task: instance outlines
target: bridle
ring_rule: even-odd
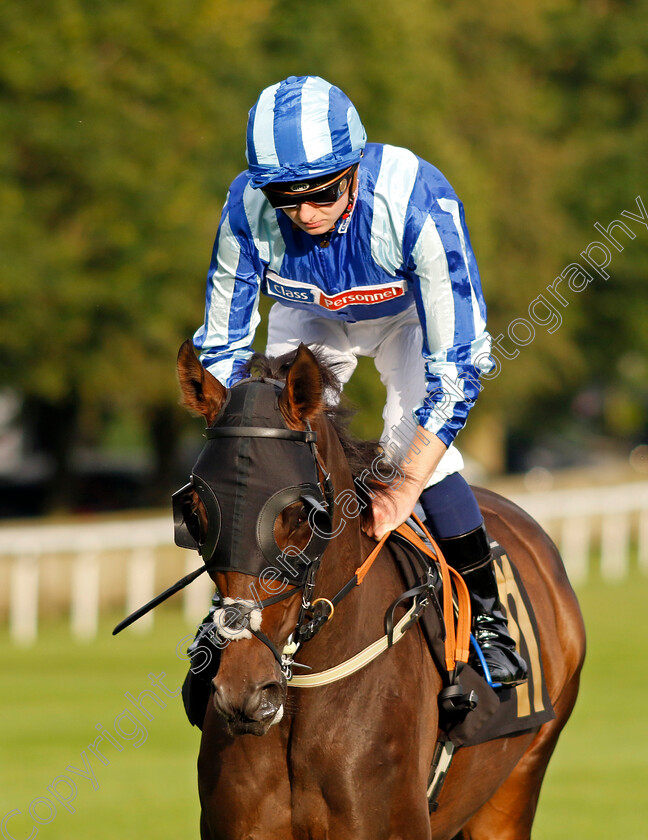
[[[335,512],[334,488],[331,476],[323,462],[317,448],[317,433],[307,421],[303,430],[288,428],[282,420],[282,427],[266,427],[252,424],[236,425],[214,425],[206,429],[204,434],[208,442],[236,439],[255,439],[265,441],[288,441],[309,447],[315,481],[280,489],[267,500],[258,518],[257,541],[265,557],[275,557],[277,550],[292,574],[281,592],[260,600],[253,583],[250,588],[255,595],[254,608],[260,610],[302,592],[299,617],[288,644],[282,652],[260,629],[251,627],[249,605],[239,600],[226,604],[219,592],[215,595],[214,606],[227,612],[226,625],[232,630],[247,630],[270,649],[286,677],[290,678],[293,653],[305,641],[313,637],[332,615],[336,604],[358,583],[355,577],[333,598],[312,600],[317,572],[324,552],[330,540]],[[206,479],[192,471],[191,481],[173,495],[175,537],[176,545],[199,550],[205,565],[187,575],[118,624],[112,634],[118,633],[172,595],[182,589],[206,571],[215,569],[212,559],[220,535],[221,515],[217,494]],[[285,506],[300,499],[307,509],[311,536],[306,546],[295,553],[287,553],[276,545],[272,528],[275,517]],[[206,531],[200,534],[188,520],[186,504],[190,492],[197,493],[205,508],[208,523]],[[285,383],[265,378],[245,379],[232,388],[255,383],[271,385],[282,390]],[[228,570],[237,570],[259,578],[258,570],[246,567],[245,560],[240,559]]]
[[[240,600],[227,605],[218,591],[213,604],[229,613],[226,623],[228,628],[247,630],[269,648],[285,676],[290,679],[294,653],[302,642],[311,638],[333,614],[335,604],[327,599],[317,599],[311,603],[316,577],[324,551],[330,539],[331,529],[335,511],[334,490],[330,474],[324,465],[317,449],[317,432],[306,422],[306,430],[300,430],[245,426],[236,427],[226,426],[206,429],[205,435],[208,440],[236,437],[289,440],[308,444],[318,475],[318,484],[322,500],[311,494],[304,494],[300,497],[310,506],[309,520],[313,533],[308,543],[307,570],[301,583],[263,600],[256,600],[254,607],[260,610],[293,596],[301,589],[302,599],[296,627],[283,650],[279,651],[275,644],[259,628],[255,629],[250,622],[250,607]],[[280,493],[275,495],[276,503],[267,516],[267,522],[260,524],[261,539],[268,542],[267,524],[271,521],[274,508],[281,509],[285,500]],[[304,551],[299,551],[300,556],[304,558]]]

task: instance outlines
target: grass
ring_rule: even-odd
[[[588,634],[588,651],[577,705],[556,749],[542,791],[534,836],[535,840],[572,840],[576,838],[601,839],[646,840],[648,833],[648,673],[645,645],[648,635],[648,579],[636,573],[624,584],[606,584],[595,580],[578,590]]]
[[[91,837],[95,840],[154,836],[158,840],[199,836],[195,768],[200,733],[187,724],[179,697],[168,697],[160,687],[156,691],[164,709],[150,695],[142,702],[154,719],[143,718],[145,731],[120,713],[133,707],[125,696],[126,691],[137,698],[144,690],[153,688],[148,674],[165,675],[162,681],[169,691],[180,686],[186,666],[175,653],[176,645],[189,631],[176,614],[165,610],[153,635],[141,636],[127,632],[112,638],[109,625],[104,625],[97,641],[87,645],[71,642],[65,626],[44,629],[37,645],[24,651],[3,644],[3,685],[0,721],[0,817],[14,808],[23,812],[11,818],[8,828],[17,840],[28,838],[33,822],[28,809],[35,798],[45,797],[56,804],[58,812],[50,824],[39,825],[39,838],[56,840]],[[57,801],[48,788],[63,774],[75,780],[77,791],[73,814]],[[99,735],[96,725],[105,726],[122,750],[105,743],[98,745],[108,765],[87,749]],[[83,753],[96,776],[96,782],[66,770],[69,764],[90,775],[83,761]],[[36,803],[36,815],[45,821],[52,815],[46,802]],[[60,779],[56,787],[62,798],[71,797],[70,786]]]
[[[37,816],[38,837],[47,840],[154,837],[158,840],[198,837],[198,806],[194,771],[200,734],[185,721],[180,699],[156,689],[164,709],[150,696],[143,702],[154,720],[143,720],[146,731],[121,713],[132,707],[124,693],[135,695],[152,688],[148,675],[166,674],[162,681],[169,691],[181,685],[186,665],[175,654],[176,645],[189,631],[174,612],[160,613],[154,634],[143,636],[127,633],[113,639],[106,623],[97,641],[86,645],[71,642],[66,626],[44,626],[37,646],[22,651],[1,638],[2,690],[0,697],[0,817],[18,808],[1,832],[6,840],[27,840],[34,824],[29,805]],[[648,579],[635,573],[627,583],[611,585],[594,580],[579,591],[588,629],[589,648],[580,697],[573,716],[560,741],[543,788],[534,835],[535,840],[612,840],[644,840],[648,835],[648,727],[647,716],[648,672],[643,641],[648,635]],[[87,749],[99,735],[96,725],[109,730],[121,750],[102,742],[106,765]],[[55,799],[54,790],[65,800],[73,795],[65,778],[74,778],[78,792],[67,808]],[[87,774],[85,778],[67,769],[70,765]],[[45,799],[57,805],[55,817]]]

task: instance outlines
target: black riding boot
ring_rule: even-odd
[[[504,609],[500,601],[490,547],[483,524],[476,529],[460,536],[436,540],[448,564],[458,571],[466,582],[471,598],[473,634],[484,655],[493,683],[501,683],[505,686],[512,686],[524,681],[528,677],[527,665],[515,649],[515,644],[509,633]],[[481,664],[477,658],[471,665],[481,673]]]

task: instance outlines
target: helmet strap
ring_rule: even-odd
[[[329,231],[324,234],[319,242],[319,246],[325,248],[329,246],[331,237],[337,230],[338,234],[344,234],[348,228],[355,204],[358,190],[358,168],[356,167],[349,188],[349,199],[346,207],[344,211]]]
[[[338,233],[342,234],[345,233],[348,228],[355,204],[358,188],[358,173],[356,168],[350,188],[349,195],[349,201],[345,210],[336,223]]]

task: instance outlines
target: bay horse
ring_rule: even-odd
[[[536,522],[514,504],[489,490],[475,489],[490,536],[506,547],[530,595],[539,628],[544,674],[556,717],[536,730],[459,749],[450,768],[435,813],[429,814],[426,789],[438,732],[438,697],[443,681],[417,625],[400,642],[363,669],[332,685],[302,690],[290,687],[277,657],[296,626],[302,603],[302,590],[292,586],[259,611],[266,644],[250,634],[224,647],[205,717],[198,761],[201,840],[529,840],[545,769],[576,700],[585,644],[582,616],[556,547]],[[302,344],[292,361],[268,362],[265,373],[285,428],[307,436],[283,444],[297,458],[311,428],[317,435],[317,476],[330,475],[336,500],[356,496],[345,445],[325,403],[325,370],[312,353]],[[299,662],[317,672],[333,667],[383,635],[383,615],[404,588],[387,543],[361,586],[357,586],[336,606],[334,616],[299,652]],[[362,529],[362,519],[336,504],[331,533],[319,565],[314,594],[327,600],[341,589],[376,544]],[[184,342],[177,361],[183,404],[211,427],[229,426],[230,396],[262,380],[252,377],[227,390],[197,360],[190,342]],[[293,500],[276,515],[272,534],[278,548],[308,546],[313,522],[304,509],[304,499]],[[207,568],[222,598],[249,602],[251,575],[242,559],[239,571]],[[194,494],[192,506],[204,535],[208,525],[203,495]],[[268,481],[277,470],[268,466]],[[263,483],[264,475],[249,476]]]

